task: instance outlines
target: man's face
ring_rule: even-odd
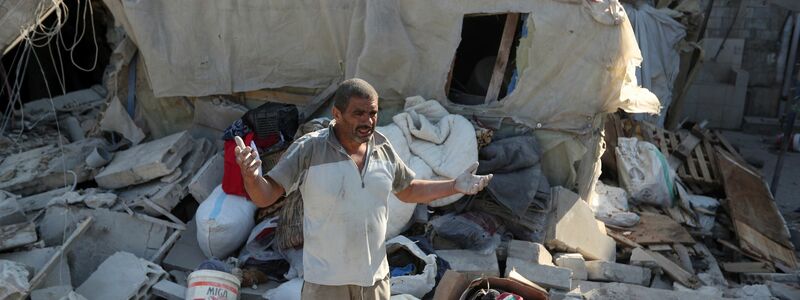
[[[350,99],[347,107],[344,112],[338,110],[335,106],[333,112],[337,127],[341,126],[342,132],[346,134],[344,138],[348,138],[360,144],[368,141],[374,132],[377,123],[378,101],[365,98],[354,97]]]

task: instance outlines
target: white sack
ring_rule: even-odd
[[[675,173],[670,169],[665,157],[655,145],[643,141],[639,141],[635,138],[627,138],[619,137],[616,149],[616,154],[620,180],[622,184],[631,196],[633,200],[658,206],[671,207],[674,199],[674,187]]]
[[[263,296],[264,299],[273,300],[301,300],[301,296],[304,280],[300,278],[296,278],[288,281],[273,289],[267,291]]]
[[[422,273],[415,275],[399,276],[390,278],[391,288],[391,293],[395,295],[402,294],[408,294],[420,298],[432,290],[436,283],[435,279],[437,271],[436,259],[436,255],[432,254],[425,254],[415,243],[404,236],[398,236],[386,242],[387,253],[396,248],[402,247],[405,248],[415,256],[426,263]]]
[[[200,204],[195,215],[197,227],[197,238],[200,247],[206,257],[223,259],[227,257],[244,243],[254,225],[254,215],[257,208],[252,202],[243,197],[224,193],[220,184],[214,190],[210,196]]]

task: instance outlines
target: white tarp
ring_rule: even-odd
[[[333,1],[291,0],[260,1],[256,0],[221,1],[211,0],[103,0],[137,44],[146,64],[149,79],[156,96],[200,96],[288,86],[294,87],[321,88],[340,78],[359,77],[373,83],[383,99],[399,101],[410,95],[420,95],[427,99],[446,99],[444,87],[459,41],[464,14],[520,12],[529,14],[526,22],[528,34],[517,50],[519,77],[515,90],[490,108],[460,106],[441,100],[449,110],[468,115],[475,114],[491,117],[509,117],[531,126],[585,133],[589,129],[593,115],[622,108],[630,112],[658,112],[658,101],[652,93],[636,87],[634,71],[642,59],[625,12],[617,0],[599,2],[575,0],[504,0],[492,1],[470,0],[414,1],[386,0],[337,0]]]
[[[673,97],[672,92],[674,83],[679,71],[680,63],[679,44],[686,35],[686,27],[672,18],[667,12],[653,7],[647,4],[635,5],[626,3],[624,6],[632,24],[636,38],[644,60],[636,73],[637,79],[642,87],[646,88],[655,94],[658,98],[664,111],[668,109]],[[665,113],[655,117],[644,119],[663,126],[665,118]]]

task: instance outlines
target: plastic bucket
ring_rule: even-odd
[[[238,299],[240,284],[240,280],[232,274],[213,270],[199,270],[191,273],[188,277],[188,287],[186,291],[185,299],[190,300],[234,300]]]

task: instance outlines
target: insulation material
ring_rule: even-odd
[[[466,115],[477,114],[490,117],[512,117],[517,121],[534,127],[586,132],[591,128],[591,118],[598,113],[616,111],[619,107],[633,113],[658,113],[658,99],[647,90],[637,87],[634,72],[642,59],[630,24],[618,0],[590,1],[517,0],[485,1],[474,0],[408,1],[343,0],[339,1],[267,1],[159,0],[153,1],[103,0],[137,44],[147,66],[147,72],[155,97],[212,95],[279,87],[323,88],[339,78],[360,77],[372,83],[385,100],[400,101],[409,95],[419,95],[428,99],[446,99],[444,89],[452,60],[460,41],[464,14],[521,12],[528,13],[527,28],[528,34],[517,51],[519,83],[512,93],[490,106],[465,107],[441,100],[451,111]]]

